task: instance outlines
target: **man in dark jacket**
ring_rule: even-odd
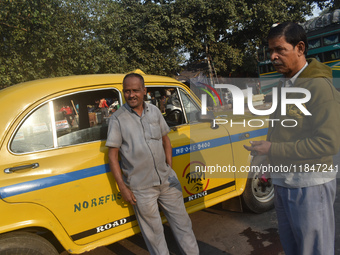
[[[278,119],[273,126],[269,126],[267,141],[252,141],[250,146],[244,146],[249,150],[258,155],[268,155],[269,164],[289,171],[273,172],[271,174],[275,192],[275,204],[278,220],[280,239],[285,252],[290,255],[297,254],[310,255],[317,254],[321,255],[334,254],[335,223],[334,218],[334,204],[336,189],[336,179],[337,166],[333,165],[333,155],[338,152],[340,145],[340,98],[332,83],[332,69],[314,59],[305,59],[308,47],[306,34],[302,27],[295,23],[285,22],[271,29],[268,36],[268,44],[272,63],[278,72],[284,76],[280,81],[280,87],[291,87],[307,89],[311,95],[310,100],[303,105],[310,114],[305,114],[297,106],[286,104],[286,115],[282,115],[281,102],[279,102],[277,110],[271,115],[269,119]],[[286,127],[281,124],[284,119],[294,120],[294,127]],[[302,93],[288,93],[286,98],[297,99],[301,98]]]

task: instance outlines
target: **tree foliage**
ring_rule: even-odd
[[[313,3],[323,7],[335,7],[334,1],[285,0],[115,0],[2,0],[0,4],[0,88],[21,82],[41,78],[78,74],[127,72],[139,68],[148,73],[166,75],[171,75],[179,71],[185,61],[193,62],[209,59],[219,75],[238,74],[243,71],[251,73],[256,69],[256,47],[261,44],[272,24],[286,20],[303,21],[303,17],[311,13]],[[190,59],[185,59],[185,53],[190,55]]]
[[[84,6],[80,7],[82,1],[56,1],[52,0],[30,1],[7,1],[0,2],[0,81],[2,86],[5,86],[24,81],[47,77],[61,76],[65,75],[85,73],[89,72],[89,65],[85,49],[89,46],[86,38],[89,15]]]

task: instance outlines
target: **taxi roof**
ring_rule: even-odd
[[[20,115],[26,109],[36,102],[44,98],[48,98],[53,97],[54,94],[65,91],[78,90],[82,88],[99,86],[112,85],[122,86],[122,81],[126,74],[94,74],[90,75],[80,75],[51,78],[36,80],[22,83],[0,90],[0,114],[2,122],[0,126],[0,147],[2,144],[5,134],[13,123]],[[147,75],[139,70],[133,72],[139,73],[143,76],[146,86],[159,85],[184,85],[173,78],[155,75]]]

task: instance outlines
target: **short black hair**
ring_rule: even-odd
[[[292,22],[283,22],[285,23],[281,23],[276,26],[274,26],[271,28],[267,37],[267,42],[271,39],[277,38],[282,36],[285,38],[286,42],[290,44],[294,47],[301,41],[305,43],[305,48],[304,55],[307,55],[308,47],[307,36],[305,31],[302,26],[296,23]]]
[[[124,86],[125,81],[127,78],[131,78],[134,77],[139,78],[142,83],[142,87],[144,88],[145,87],[144,80],[143,76],[137,73],[130,73],[126,75],[123,80],[123,84]]]

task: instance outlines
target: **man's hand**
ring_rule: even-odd
[[[251,146],[248,146],[244,145],[244,148],[248,150],[249,151],[251,151],[251,155],[255,156],[258,155],[268,155],[270,150],[271,144],[272,143],[268,141],[264,141],[263,140],[259,141],[250,141]]]
[[[166,135],[162,136],[162,138],[163,146],[166,158],[166,162],[171,168],[172,166],[172,148],[170,140],[168,136]]]
[[[136,199],[133,193],[128,187],[124,185],[124,186],[120,188],[120,191],[124,200],[132,205],[136,205]]]
[[[109,161],[110,169],[115,179],[121,193],[124,200],[132,205],[136,205],[136,199],[133,193],[125,184],[123,180],[122,174],[119,163],[118,158],[119,148],[115,148],[111,147],[109,149]]]

